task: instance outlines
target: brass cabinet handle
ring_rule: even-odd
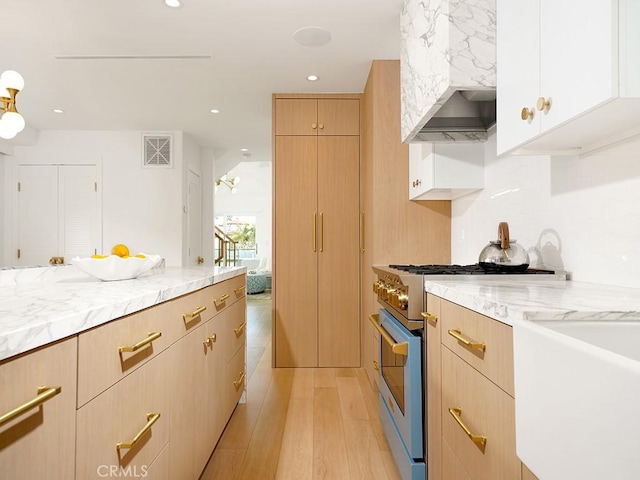
[[[369,319],[373,326],[378,330],[382,337],[391,347],[393,353],[404,356],[408,356],[408,342],[395,343],[395,341],[383,326],[379,323],[379,314],[372,314],[374,315],[369,315]]]
[[[324,125],[323,123],[319,123],[318,127],[321,129],[324,129]]]
[[[121,346],[117,349],[120,353],[127,352],[134,352],[146,345],[161,337],[162,333],[160,332],[149,332],[148,337],[131,346]]]
[[[318,126],[317,123],[312,123],[311,127],[313,128],[311,129],[317,129]]]
[[[323,252],[324,242],[324,238],[323,240],[324,234],[324,227],[323,220],[324,214],[322,213],[320,213],[320,252]]]
[[[200,256],[198,256],[197,259],[197,264],[199,265],[204,263],[204,258]]]
[[[466,346],[470,348],[481,350],[483,353],[486,349],[486,344],[482,342],[478,342],[463,335],[460,330],[448,330],[449,335],[455,338]]]
[[[228,294],[224,294],[218,299],[214,299],[213,301],[215,306],[217,307],[220,305],[224,304],[224,303],[229,297],[229,295]]]
[[[433,323],[434,327],[436,325],[438,320],[438,316],[430,313],[428,312],[421,312],[421,316],[428,322],[429,322]]]
[[[421,180],[419,179],[417,179],[412,182],[412,186],[415,188],[421,185]]]
[[[184,321],[192,320],[194,318],[200,315],[200,314],[206,310],[206,306],[201,306],[196,308],[193,312],[184,314],[182,316]]]
[[[207,337],[205,341],[203,341],[204,346],[208,347],[212,347],[213,345],[217,340],[217,336],[218,335],[214,334],[208,337]]]
[[[130,449],[134,447],[137,443],[151,428],[157,421],[161,415],[160,413],[147,413],[147,423],[130,442],[120,442],[116,444],[117,450],[126,449]]]
[[[237,296],[239,295],[245,290],[246,286],[247,285],[242,285],[234,289],[234,291]]]
[[[379,371],[379,365],[377,361],[376,360],[372,360],[372,362],[374,370]]]
[[[540,111],[549,110],[551,106],[551,102],[549,99],[545,99],[545,97],[540,97],[537,99],[536,108]]]
[[[313,217],[313,252],[317,252],[317,212],[314,212]]]
[[[484,451],[485,445],[486,445],[487,437],[473,434],[470,430],[464,423],[461,418],[462,409],[453,407],[448,409],[450,414],[464,431],[471,440],[480,448]]]
[[[534,110],[526,107],[522,107],[520,118],[524,121],[527,121],[534,118]]]
[[[239,337],[243,332],[246,326],[246,322],[244,322],[238,327],[233,329],[236,336]]]
[[[365,253],[365,213],[366,212],[362,211],[360,217],[361,221],[360,222],[360,238],[361,252]]]
[[[243,383],[244,380],[246,375],[246,372],[242,371],[244,372],[240,372],[240,376],[239,376],[238,380],[234,381],[233,383],[236,390],[238,390]]]
[[[19,416],[23,413],[44,403],[61,392],[61,386],[42,386],[37,388],[37,396],[31,400],[16,408],[6,413],[0,417],[0,426],[8,422]]]

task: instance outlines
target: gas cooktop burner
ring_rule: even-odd
[[[400,270],[411,274],[424,275],[471,275],[502,274],[555,274],[555,272],[550,270],[530,269],[518,272],[514,271],[507,271],[503,272],[497,271],[486,271],[477,263],[472,265],[389,265],[390,268]]]

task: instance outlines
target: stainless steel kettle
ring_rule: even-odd
[[[489,242],[481,251],[479,257],[479,264],[486,272],[519,272],[527,270],[530,262],[529,256],[525,249],[509,237],[509,230],[507,222],[500,222],[498,228],[498,240]]]

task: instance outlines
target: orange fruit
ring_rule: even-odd
[[[113,247],[111,251],[112,255],[116,255],[124,258],[129,256],[130,254],[129,249],[126,245],[122,244],[118,244]]]

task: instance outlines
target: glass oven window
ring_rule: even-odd
[[[405,412],[405,395],[404,374],[405,362],[407,357],[393,353],[390,346],[385,342],[381,342],[381,349],[382,376],[393,396],[403,415]]]

